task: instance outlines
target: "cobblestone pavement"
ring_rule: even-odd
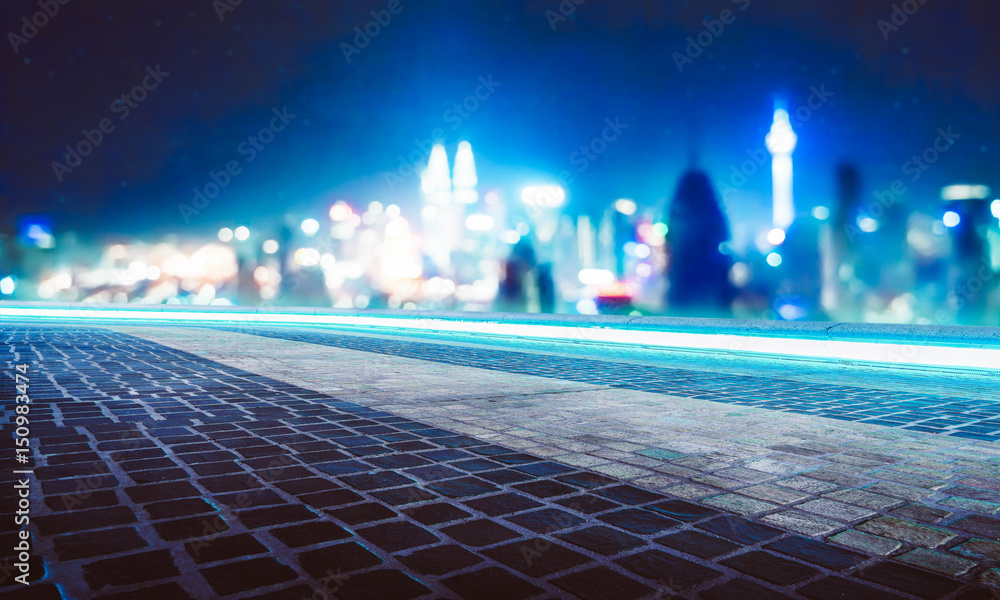
[[[32,587],[14,584],[12,519],[0,526],[0,598],[10,598],[483,598],[809,598],[1000,599],[1000,518],[1000,446],[991,435],[997,407],[984,399],[891,393],[874,387],[835,386],[725,375],[592,361],[338,335],[259,328],[254,335],[194,328],[75,328],[6,325],[0,331],[7,352],[2,386],[5,432],[14,416],[14,364],[29,364],[33,479],[31,485]],[[17,501],[12,448],[4,450],[1,500],[9,507]]]

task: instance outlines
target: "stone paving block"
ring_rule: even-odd
[[[710,508],[682,500],[667,500],[665,501],[656,503],[645,506],[644,509],[653,511],[663,515],[673,520],[688,523],[708,518],[719,514],[719,512]]]
[[[898,497],[910,501],[919,501],[931,496],[935,493],[930,490],[908,486],[890,482],[880,481],[864,488],[866,491],[885,495]]]
[[[506,520],[537,533],[545,534],[576,526],[586,521],[567,512],[552,508],[546,508],[541,510],[506,517]]]
[[[298,555],[298,560],[303,569],[314,578],[319,579],[329,576],[331,570],[336,574],[346,574],[360,569],[364,569],[383,563],[380,558],[356,542],[346,542],[338,544],[304,552]]]
[[[247,528],[252,529],[309,520],[318,518],[317,514],[302,505],[287,505],[267,508],[254,509],[237,512],[237,517]]]
[[[643,541],[639,538],[605,526],[596,526],[573,532],[562,534],[555,534],[557,538],[600,554],[608,556],[616,554],[628,549],[643,545]]]
[[[489,516],[498,516],[511,514],[541,507],[543,504],[525,496],[510,493],[488,496],[488,497],[465,501],[464,504],[472,508]]]
[[[906,519],[910,519],[926,523],[936,524],[953,515],[955,513],[941,509],[918,504],[909,504],[891,511],[891,515]]]
[[[310,477],[306,478],[286,480],[275,483],[275,487],[294,495],[300,495],[314,493],[336,489],[340,489],[340,486],[327,479],[318,477]]]
[[[357,525],[398,517],[397,513],[381,504],[372,502],[368,502],[337,509],[326,509],[325,512],[338,520],[351,525]]]
[[[1000,588],[1000,569],[995,568],[982,572],[977,580],[993,588]],[[995,596],[994,590],[991,590],[991,594]]]
[[[883,463],[867,459],[846,454],[842,454],[840,455],[834,455],[827,457],[827,460],[838,463],[845,464],[866,469],[882,466]]]
[[[951,527],[980,536],[995,539],[1000,539],[1000,519],[985,516],[973,515],[975,516],[966,517],[951,524]]]
[[[155,523],[153,527],[162,540],[173,541],[213,535],[226,531],[230,528],[223,518],[215,513],[205,515],[172,520]]]
[[[706,522],[698,524],[698,528],[720,536],[741,544],[748,545],[778,537],[783,533],[778,529],[737,517],[729,516],[721,516]]]
[[[351,533],[333,523],[323,521],[278,528],[270,530],[271,535],[277,538],[288,547],[296,548],[330,541],[334,541],[351,537]]]
[[[813,471],[809,471],[802,474],[804,477],[816,479],[839,486],[850,487],[858,487],[862,484],[864,480],[860,478],[826,468],[822,468]]]
[[[60,494],[80,494],[89,492],[95,490],[107,488],[117,488],[120,484],[118,479],[109,474],[90,475],[92,476],[77,478],[42,481],[42,490],[45,495]]]
[[[777,445],[771,446],[769,448],[783,452],[809,457],[822,455],[826,452],[819,450],[813,449],[803,446],[798,446],[790,444],[781,444]]]
[[[238,463],[232,462],[216,462],[214,463],[202,463],[190,465],[191,469],[195,471],[198,475],[204,476],[230,474],[237,473],[247,473]]]
[[[950,552],[956,553],[974,559],[987,559],[1000,562],[1000,542],[989,540],[972,538],[957,546],[950,549]]]
[[[838,485],[833,483],[825,482],[819,479],[799,475],[794,477],[775,481],[774,484],[780,486],[797,490],[805,493],[816,494],[827,492],[838,489]]]
[[[203,569],[200,572],[215,592],[221,595],[247,591],[295,579],[299,576],[294,570],[273,558],[264,557],[240,561]]]
[[[657,448],[649,448],[641,450],[637,452],[640,455],[656,459],[665,460],[670,460],[683,457],[684,455],[679,453]]]
[[[679,482],[677,478],[658,475],[652,475],[652,476],[637,478],[629,481],[637,486],[650,489],[661,490],[669,486],[671,486]]]
[[[425,529],[404,521],[381,524],[366,528],[356,530],[357,535],[388,552],[394,552],[438,542],[439,538]],[[469,544],[473,545],[483,545],[481,544]]]
[[[246,596],[244,600],[300,600],[313,598],[318,593],[313,587],[303,584],[299,584],[284,588],[273,592],[251,596]]]
[[[400,571],[392,569],[382,569],[353,575],[343,579],[336,593],[337,599],[348,600],[359,600],[373,598],[397,598],[401,600],[408,600],[431,592],[428,588]]]
[[[403,556],[396,556],[398,560],[418,573],[429,575],[442,575],[468,567],[483,562],[482,558],[466,550],[460,546],[447,544],[419,550]]]
[[[764,548],[802,560],[811,564],[835,571],[841,571],[855,566],[865,561],[869,557],[811,539],[797,536],[792,536],[765,545]]]
[[[729,467],[712,472],[714,475],[732,480],[753,484],[758,484],[774,479],[775,475],[770,473],[749,468],[739,467]]]
[[[545,480],[515,485],[512,487],[536,497],[541,498],[557,497],[573,493],[577,490],[570,486],[554,481]]]
[[[392,471],[381,471],[381,472],[342,476],[338,478],[352,488],[366,491],[415,484],[414,480],[399,474]]]
[[[722,564],[748,574],[782,586],[790,585],[806,579],[818,573],[818,569],[763,551],[751,551],[718,561]]]
[[[476,473],[477,475],[491,482],[502,485],[532,480],[538,477],[531,475],[512,469],[502,469],[500,470]]]
[[[899,564],[886,561],[866,568],[857,574],[859,578],[912,594],[922,598],[933,599],[941,598],[959,589],[962,584],[951,579]]]
[[[441,532],[468,546],[479,547],[490,545],[519,537],[521,536],[512,530],[492,521],[484,519],[480,519],[442,528]]]
[[[994,474],[994,478],[971,477],[962,479],[956,482],[964,486],[975,487],[986,489],[998,492],[1000,492],[1000,482],[997,481]]]
[[[730,541],[692,530],[687,530],[657,538],[656,543],[702,558],[712,558],[731,553],[743,547]]]
[[[906,502],[898,498],[875,493],[863,490],[852,490],[840,490],[823,494],[823,497],[849,504],[862,507],[876,511],[881,511],[894,506],[898,506]]]
[[[947,494],[957,497],[965,498],[998,504],[1000,504],[1000,493],[980,488],[976,488],[961,486],[955,486],[942,491]]]
[[[742,515],[751,515],[769,511],[780,507],[779,505],[769,502],[758,500],[737,494],[727,494],[703,499],[703,503],[719,508],[726,511]]]
[[[83,577],[89,587],[93,590],[99,590],[106,586],[116,586],[136,584],[178,575],[179,571],[172,560],[168,550],[156,550],[148,552],[139,553],[117,558],[103,559],[83,565]]]
[[[930,490],[938,490],[947,486],[948,482],[938,479],[932,479],[924,477],[920,477],[904,473],[899,473],[893,470],[884,470],[873,473],[873,477],[877,477],[883,480],[889,481],[909,486],[923,488]]]
[[[231,510],[238,510],[247,507],[261,507],[287,503],[287,501],[272,490],[265,488],[261,488],[243,492],[231,493],[219,495],[212,497],[212,501],[217,505],[225,505]]]
[[[506,570],[498,567],[489,567],[472,572],[443,579],[442,583],[461,597],[467,599],[498,600],[522,600],[542,592],[541,588]]]
[[[301,501],[310,506],[317,508],[326,508],[345,504],[349,504],[363,500],[363,497],[351,491],[343,489],[333,490],[300,496]]]
[[[937,528],[917,524],[894,517],[887,517],[883,516],[863,523],[857,527],[862,531],[910,543],[927,548],[935,548],[955,538],[956,534]]]
[[[438,496],[424,489],[414,486],[409,486],[405,487],[370,492],[370,495],[393,506],[402,506],[437,499]]]
[[[826,540],[869,554],[887,556],[903,546],[899,541],[878,536],[854,530],[848,530],[830,537]]]
[[[476,496],[500,490],[497,486],[489,482],[472,477],[466,477],[464,478],[456,479],[428,484],[427,487],[445,496],[456,498]]]
[[[554,503],[585,514],[592,514],[602,512],[614,508],[618,508],[620,505],[605,498],[588,494],[584,494],[579,496],[572,496],[558,500]]]
[[[130,508],[124,506],[108,507],[82,511],[72,511],[51,515],[45,515],[31,519],[38,527],[40,534],[47,535],[106,528],[111,526],[129,524],[137,521],[135,514]]]
[[[705,485],[687,483],[666,488],[662,491],[671,495],[690,500],[696,500],[718,494],[722,491],[721,489]]]
[[[648,510],[631,508],[612,512],[605,513],[598,517],[599,520],[628,531],[642,535],[655,534],[678,526],[679,522],[673,519],[668,518],[659,513]]]
[[[661,589],[665,588],[674,592],[681,591],[694,587],[721,576],[721,572],[658,550],[647,550],[618,559],[615,562],[631,572],[656,582]]]
[[[201,564],[267,552],[267,548],[251,535],[246,533],[234,535],[224,536],[218,536],[190,541],[184,544],[185,551],[191,556],[195,563]]]
[[[737,578],[699,593],[699,597],[704,600],[791,600],[790,596],[777,592],[772,588],[741,578]]]
[[[594,473],[582,472],[558,476],[554,478],[561,482],[586,489],[592,489],[618,483],[617,480],[601,475]]]
[[[903,600],[903,596],[839,577],[827,577],[800,587],[796,591],[801,595],[811,600]]]
[[[175,482],[155,483],[152,484],[125,488],[125,492],[132,501],[142,503],[146,503],[188,497],[196,497],[201,496],[201,492],[188,482],[184,481],[179,481]]]
[[[54,539],[54,547],[59,560],[64,561],[80,558],[85,558],[137,549],[148,545],[134,527],[127,527],[61,536]]]
[[[714,487],[726,490],[732,490],[738,488],[744,487],[747,483],[731,479],[721,477],[714,475],[697,475],[690,477],[690,481],[700,484]]]
[[[875,511],[843,503],[825,499],[813,500],[796,505],[796,509],[845,522],[854,522],[877,514]]]
[[[804,493],[770,484],[761,484],[747,487],[739,489],[737,493],[761,500],[781,505],[793,504],[809,497],[809,495]]]
[[[954,497],[949,497],[937,503],[939,504],[985,515],[993,515],[1000,512],[1000,504],[964,498]]]
[[[542,538],[535,538],[520,541],[482,551],[483,554],[507,566],[532,577],[544,577],[590,562],[591,558]]]
[[[896,560],[934,572],[953,577],[957,577],[964,574],[976,566],[976,562],[951,555],[922,548],[918,548],[894,558]]]
[[[434,525],[462,519],[471,516],[471,513],[464,511],[457,507],[446,503],[437,503],[405,508],[401,511],[414,520],[427,525]]]
[[[45,498],[45,504],[54,511],[83,510],[117,505],[119,502],[117,495],[114,490],[101,490],[80,494],[77,493],[57,496],[49,496]]]
[[[632,579],[605,567],[597,567],[554,579],[552,583],[566,591],[583,600],[600,600],[614,598],[625,600],[640,599],[655,590]]]

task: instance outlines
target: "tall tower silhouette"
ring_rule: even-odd
[[[795,211],[793,195],[792,160],[792,155],[797,143],[797,136],[792,129],[787,111],[783,108],[777,108],[774,113],[774,117],[770,131],[767,135],[765,141],[767,148],[772,155],[773,203],[773,226],[786,231],[795,219]]]
[[[729,227],[708,177],[702,170],[690,169],[682,175],[667,215],[668,230],[667,239],[671,253],[667,299],[671,314],[695,316],[724,316],[729,314],[734,291],[728,279],[730,259],[720,251],[720,245],[730,238]]]

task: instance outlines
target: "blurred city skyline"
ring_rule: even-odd
[[[419,308],[969,324],[1000,323],[1000,183],[997,179],[1000,42],[981,27],[1000,15],[1000,8],[916,1],[824,4],[730,0],[673,4],[590,0],[443,2],[384,0],[335,7],[321,2],[124,4],[108,1],[82,5],[43,0],[6,5],[9,53],[0,137],[12,152],[0,171],[0,299],[66,301]]]
[[[763,168],[743,181],[731,171],[760,149],[776,100],[794,112],[820,90],[826,97],[797,128],[796,193],[805,205],[829,204],[835,165],[844,159],[858,164],[867,198],[901,178],[907,184],[906,203],[916,208],[934,202],[942,185],[991,181],[997,161],[996,122],[998,42],[972,26],[998,13],[996,8],[912,2],[914,13],[893,15],[904,3],[845,2],[834,5],[723,0],[691,6],[641,2],[513,2],[423,3],[400,0],[393,15],[387,2],[361,2],[335,7],[316,2],[240,4],[222,12],[209,3],[127,6],[114,2],[62,6],[36,34],[6,51],[3,135],[5,147],[17,147],[0,176],[5,213],[50,212],[55,228],[83,235],[205,235],[226,224],[267,222],[287,212],[322,211],[331,199],[396,203],[408,211],[418,208],[419,183],[413,175],[391,184],[404,158],[440,131],[451,152],[461,139],[474,144],[481,181],[514,196],[525,185],[569,173],[567,212],[597,217],[609,200],[629,196],[645,207],[661,205],[694,155],[716,184],[731,220],[744,222],[770,207],[770,179]],[[245,161],[239,145],[268,124],[273,110],[286,108],[296,118],[199,213],[186,220],[178,208],[231,160]],[[115,127],[80,165],[58,177],[51,165],[107,117]],[[904,165],[934,142],[939,128],[950,128],[958,138],[944,159],[913,182]],[[168,75],[127,113],[111,105],[157,66]],[[579,159],[579,149],[601,134],[608,118],[629,127],[595,159]],[[40,10],[36,1],[6,4],[4,29],[20,34],[22,19]],[[481,78],[499,84],[476,99]],[[386,24],[368,27],[376,36],[358,35],[381,15]],[[733,11],[730,24],[719,20],[724,10]]]

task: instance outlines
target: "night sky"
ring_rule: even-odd
[[[730,169],[762,146],[777,96],[793,110],[807,101],[814,87],[833,94],[797,129],[796,194],[803,206],[831,201],[835,165],[846,158],[860,166],[867,196],[904,179],[911,206],[934,203],[939,185],[965,181],[998,186],[1000,75],[1000,5],[993,2],[900,1],[917,10],[892,31],[893,1],[720,0],[667,2],[564,0],[562,21],[559,0],[484,1],[399,0],[398,14],[348,62],[343,48],[390,0],[246,0],[219,16],[217,6],[231,0],[69,1],[27,40],[14,39],[39,8],[38,0],[4,0],[2,10],[2,94],[0,202],[7,228],[12,214],[53,213],[57,230],[84,234],[201,234],[225,224],[272,224],[288,211],[319,216],[334,198],[400,203],[405,211],[416,205],[419,179],[411,175],[391,191],[385,176],[439,128],[451,154],[460,139],[472,142],[484,189],[498,188],[512,198],[521,185],[571,172],[570,210],[597,213],[616,197],[627,196],[650,206],[671,195],[681,172],[695,159],[716,182],[730,183]],[[767,165],[725,201],[731,219],[767,210],[770,177]],[[186,222],[178,207],[234,160],[242,169],[216,199]],[[114,127],[82,163],[58,181],[51,164],[107,118]],[[727,8],[736,18],[680,73],[674,56]],[[939,127],[960,136],[915,183],[903,164],[934,143]],[[295,117],[249,162],[239,145],[268,124],[283,106]],[[628,126],[582,173],[576,150],[602,133],[608,118]],[[167,75],[128,112],[112,103],[134,87],[157,65]],[[448,110],[468,98],[489,77],[499,85],[464,118]]]

